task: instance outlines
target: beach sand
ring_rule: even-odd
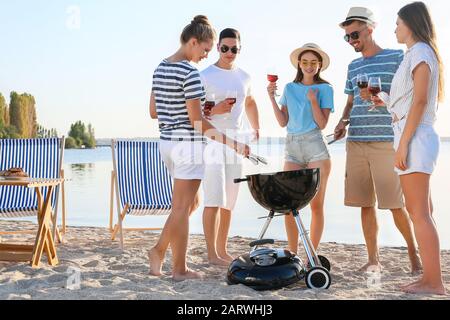
[[[163,269],[165,275],[158,277],[148,275],[148,264],[147,251],[157,240],[160,234],[148,232],[127,232],[125,251],[121,252],[118,242],[110,241],[110,234],[107,228],[69,227],[63,244],[58,245],[57,250],[60,263],[55,267],[50,267],[44,256],[39,269],[33,269],[26,263],[0,262],[0,299],[138,299],[161,300],[181,299],[224,300],[274,300],[298,299],[302,300],[321,299],[450,299],[450,296],[416,295],[406,294],[398,290],[400,284],[408,283],[415,279],[410,275],[406,248],[394,247],[384,247],[380,249],[381,260],[384,268],[380,277],[355,271],[366,262],[365,246],[333,243],[322,243],[319,253],[327,257],[332,263],[332,284],[329,290],[318,291],[308,290],[303,280],[283,289],[271,291],[256,291],[242,285],[227,285],[225,279],[227,268],[208,265],[206,258],[206,251],[203,235],[190,235],[188,264],[192,269],[202,271],[206,276],[204,280],[188,280],[181,282],[175,282],[170,278],[171,255],[169,250]],[[248,252],[251,239],[240,237],[232,237],[229,242],[230,253],[235,256]],[[35,227],[31,222],[0,221],[0,231],[23,230]],[[450,251],[442,251],[443,272],[446,288],[450,293]],[[13,236],[2,236],[0,242],[16,242],[20,239],[32,241],[33,235],[15,235]],[[79,288],[70,286],[77,270],[81,280]],[[287,245],[282,241],[277,241],[277,246],[282,247]]]

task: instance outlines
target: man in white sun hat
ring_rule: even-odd
[[[415,273],[421,270],[421,263],[417,253],[415,240],[408,215],[404,208],[403,197],[399,179],[394,170],[394,164],[393,131],[391,125],[392,119],[386,108],[379,108],[375,111],[371,111],[370,95],[367,86],[371,77],[379,77],[381,84],[381,91],[389,92],[393,77],[403,59],[403,50],[382,49],[373,38],[373,33],[377,24],[374,15],[371,10],[363,7],[352,7],[349,11],[345,20],[338,25],[345,31],[344,40],[350,44],[356,52],[360,52],[362,56],[352,61],[348,67],[348,71],[345,92],[348,96],[342,117],[335,129],[335,139],[344,138],[347,132],[346,126],[349,125],[346,149],[347,153],[345,183],[345,206],[361,208],[362,226],[368,253],[368,263],[362,267],[360,271],[374,270],[381,271],[377,238],[378,228],[375,205],[378,201],[378,209],[391,211],[396,225],[407,243],[412,272]]]

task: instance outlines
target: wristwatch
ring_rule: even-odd
[[[350,123],[350,119],[348,118],[341,118],[341,120],[345,125],[346,123],[346,125]]]

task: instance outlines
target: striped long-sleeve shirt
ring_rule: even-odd
[[[198,70],[186,61],[172,63],[164,59],[154,71],[152,91],[155,97],[159,126],[161,140],[180,141],[205,141],[204,137],[192,127],[189,118],[186,105],[186,100],[200,99],[203,104],[205,97],[205,91]]]
[[[362,57],[354,60],[349,64],[345,93],[354,97],[353,106],[350,117],[350,123],[348,137],[349,141],[369,142],[386,141],[393,141],[392,117],[385,107],[377,108],[377,112],[368,112],[370,102],[362,100],[360,96],[360,90],[357,85],[357,75],[364,73],[369,77],[380,77],[382,84],[382,91],[389,93],[390,91],[392,80],[397,70],[403,59],[403,50],[384,49],[375,55],[367,58]]]

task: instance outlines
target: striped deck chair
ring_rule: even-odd
[[[109,228],[112,234],[112,241],[119,232],[121,249],[123,246],[123,230],[130,230],[136,231],[149,230],[160,230],[163,228],[123,228],[123,221],[127,215],[135,215],[139,216],[148,215],[167,215],[171,212],[172,192],[173,184],[172,179],[166,167],[161,158],[159,150],[158,142],[146,140],[121,140],[112,140],[112,146],[113,168],[111,179],[110,220]],[[118,220],[113,228],[114,195],[116,199],[116,203]]]
[[[18,139],[0,139],[0,171],[7,170],[13,167],[20,167],[32,178],[64,178],[64,173],[62,168],[64,149],[64,137],[60,138]],[[35,190],[23,187],[12,187],[0,186],[0,218],[15,218],[35,216],[37,213],[37,199]],[[53,226],[53,236],[57,235],[59,242],[63,241],[57,225],[57,217],[59,198],[59,186],[53,194],[52,202],[52,206],[54,214],[52,218]],[[66,233],[64,182],[61,186],[62,204],[62,234]],[[0,230],[0,234],[7,234],[28,233],[33,231],[15,231],[1,232]]]

